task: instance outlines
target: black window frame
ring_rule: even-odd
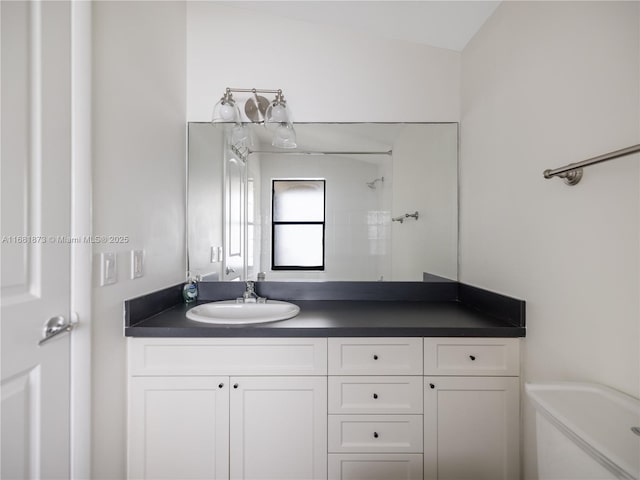
[[[271,220],[271,271],[325,271],[325,265],[326,211],[326,179],[304,178],[293,179],[290,178],[286,179],[272,179],[271,204],[272,219]],[[275,266],[275,257],[276,238],[275,231],[277,225],[322,225],[322,264],[317,266],[283,265]],[[275,187],[276,183],[284,183],[286,182],[322,182],[323,190],[323,221],[274,221],[275,204]]]

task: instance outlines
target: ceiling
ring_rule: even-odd
[[[459,51],[461,51],[489,17],[493,14],[500,1],[458,1],[454,0],[444,1],[417,0],[411,1],[371,1],[367,0],[353,1],[332,0],[260,1],[239,1],[219,2],[228,6],[256,11],[307,22],[341,27],[390,39],[401,40]]]

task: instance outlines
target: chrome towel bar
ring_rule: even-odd
[[[564,179],[565,183],[569,185],[576,185],[581,180],[583,173],[583,167],[585,167],[635,153],[640,152],[640,144],[635,145],[595,157],[579,162],[566,165],[566,166],[555,169],[548,169],[543,172],[544,177],[547,179],[557,176]]]

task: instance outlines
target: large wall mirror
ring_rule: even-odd
[[[268,131],[258,124],[248,124],[250,147],[233,144],[233,125],[190,123],[188,131],[188,272],[202,281],[256,280],[261,272],[268,281],[419,281],[435,277],[457,280],[458,266],[458,128],[456,123],[317,123],[295,124],[298,147],[284,150],[272,147]]]

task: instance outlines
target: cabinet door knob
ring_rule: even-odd
[[[220,383],[218,386],[219,389],[220,387],[220,389],[224,387],[224,383]]]
[[[376,393],[374,393],[373,396],[374,399],[377,399],[378,398],[378,394]]]
[[[431,389],[435,389],[435,385],[432,383],[429,384],[429,385]]]
[[[476,356],[472,355],[470,355],[469,358],[473,361],[477,360],[476,359]]]
[[[239,385],[237,384],[239,383],[235,383],[233,386],[234,389],[237,389]]]
[[[379,358],[377,354],[374,354],[373,357],[374,360],[378,360],[378,358]]]
[[[373,438],[378,438],[379,436],[380,435],[376,432],[374,432],[373,436],[375,437]]]

